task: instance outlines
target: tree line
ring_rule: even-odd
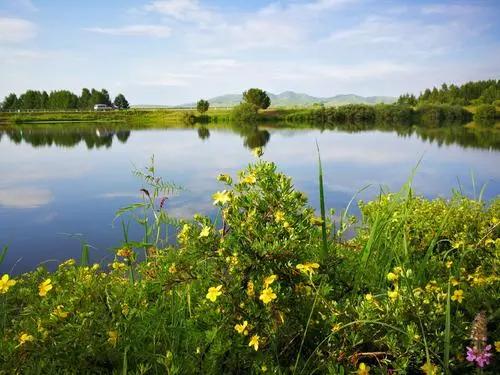
[[[437,127],[449,125],[461,125],[472,120],[472,114],[466,110],[462,106],[443,104],[425,104],[415,107],[404,104],[394,104],[390,105],[386,104],[371,105],[361,104],[350,104],[336,107],[330,107],[295,111],[286,115],[284,120],[288,122],[310,122],[324,124],[377,124],[400,125],[415,125]]]
[[[493,104],[500,105],[500,80],[480,80],[482,81],[468,82],[459,86],[454,84],[448,85],[444,82],[440,88],[434,87],[431,89],[427,88],[417,96],[410,94],[404,94],[399,97],[397,103],[414,106],[422,104],[444,104],[464,106],[470,105]]]
[[[29,90],[23,93],[18,97],[15,93],[11,93],[5,97],[3,101],[0,105],[0,110],[5,111],[30,110],[92,110],[96,104],[104,104],[110,107],[114,106],[120,109],[129,109],[129,103],[123,94],[118,94],[112,102],[108,91],[105,89],[97,90],[93,88],[91,90],[84,88],[79,96],[68,90],[56,90],[49,93],[45,91]]]

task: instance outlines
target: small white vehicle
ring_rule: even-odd
[[[113,110],[114,108],[105,104],[95,104],[94,106],[94,110],[97,111],[104,111]]]

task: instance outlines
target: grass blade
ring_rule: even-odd
[[[317,141],[316,143],[317,151],[318,155],[319,181],[320,206],[322,224],[322,245],[321,260],[325,260],[328,254],[327,234],[326,227],[325,199],[324,194],[323,173],[320,152],[319,147]]]

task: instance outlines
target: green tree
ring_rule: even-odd
[[[31,90],[27,90],[26,92],[21,95],[20,95],[19,99],[20,103],[20,107],[25,110],[40,109],[42,108],[42,93],[39,91]]]
[[[92,107],[91,102],[91,97],[92,99],[91,93],[88,88],[83,88],[79,100],[79,108],[82,109],[89,109]]]
[[[210,105],[208,101],[203,99],[200,99],[197,103],[197,111],[201,114],[202,114],[208,111]]]
[[[129,104],[124,95],[120,93],[120,94],[117,95],[114,101],[114,104],[117,108],[122,109],[127,109],[129,108]]]
[[[265,109],[269,107],[271,103],[271,100],[266,92],[258,88],[251,88],[243,93],[243,98],[246,103],[252,104],[259,109]]]
[[[2,103],[1,108],[2,111],[10,111],[19,109],[19,101],[16,94],[14,93],[9,93],[11,94],[7,95]]]

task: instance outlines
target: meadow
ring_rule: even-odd
[[[220,189],[211,196],[220,213],[214,218],[197,214],[190,220],[179,220],[168,216],[168,197],[180,188],[158,176],[154,165],[134,172],[142,179],[142,200],[117,211],[117,220],[123,220],[124,241],[114,249],[114,260],[108,264],[88,264],[88,246],[83,246],[80,260],[67,259],[52,273],[42,267],[18,276],[5,274],[0,281],[0,374],[76,373],[155,374],[245,374],[384,374],[499,373],[498,354],[500,348],[499,303],[500,198],[485,203],[479,190],[470,198],[455,190],[450,199],[429,199],[416,195],[409,180],[397,193],[382,192],[376,200],[358,203],[361,213],[360,219],[349,214],[355,199],[341,212],[328,211],[324,201],[323,172],[319,161],[318,175],[319,215],[311,208],[305,195],[295,189],[292,180],[278,170],[276,164],[266,161],[260,148],[255,149],[257,160],[235,176],[219,174]],[[126,221],[143,228],[143,238],[129,239]],[[169,244],[169,228],[176,228],[176,245]]]

